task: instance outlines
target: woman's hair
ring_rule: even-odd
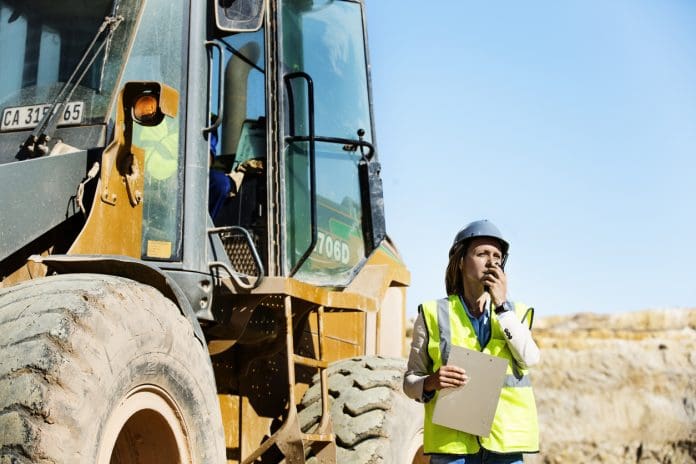
[[[468,249],[469,240],[464,240],[453,247],[449,262],[446,269],[445,282],[447,295],[464,295],[463,279],[461,267],[461,261]]]

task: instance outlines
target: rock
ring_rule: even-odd
[[[538,320],[534,328],[534,337],[542,351],[542,362],[531,370],[540,421],[541,451],[538,455],[528,455],[525,462],[539,464],[582,463],[696,463],[696,309],[670,309],[608,315],[583,313],[570,316],[556,316]]]

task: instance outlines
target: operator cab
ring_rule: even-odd
[[[217,0],[216,36],[212,38],[210,70],[212,103],[211,114],[211,187],[218,192],[216,178],[229,185],[229,193],[222,204],[211,194],[209,210],[216,226],[241,226],[250,232],[266,265],[272,264],[278,275],[291,276],[315,284],[347,284],[384,235],[378,162],[374,159],[373,134],[363,8],[362,2],[343,0],[280,0],[271,13],[264,11],[262,0],[247,0],[231,3]],[[269,31],[266,19],[276,13],[273,24],[277,30]],[[256,12],[258,22],[243,13]]]
[[[22,231],[9,238],[14,248],[1,251],[6,255],[66,221],[66,202],[87,181],[94,192],[98,177],[85,178],[85,173],[111,174],[94,166],[118,130],[115,123],[120,91],[128,82],[154,82],[177,91],[177,108],[155,125],[133,124],[132,145],[142,149],[142,192],[134,206],[141,243],[122,245],[118,233],[106,238],[98,234],[80,247],[81,254],[124,255],[176,273],[208,274],[222,252],[200,249],[217,225],[241,232],[258,274],[276,277],[292,277],[314,285],[346,286],[384,237],[381,185],[374,145],[363,5],[360,0],[147,0],[109,0],[48,2],[44,0],[0,0],[0,60],[4,73],[0,83],[0,164],[12,164],[2,172],[7,178],[28,179],[43,188],[52,203],[37,220],[26,220]],[[67,212],[76,222],[64,236],[73,243],[79,239],[91,205]],[[211,177],[227,182],[218,201],[210,196],[206,188]],[[60,162],[51,156],[58,140],[68,148]],[[119,224],[117,208],[110,208],[104,222]],[[16,200],[8,199],[7,204],[26,205],[25,195],[17,189]],[[208,13],[205,36],[194,21]],[[30,252],[41,253],[53,246],[49,243]],[[236,252],[226,252],[233,262]],[[86,204],[93,196],[84,194]]]

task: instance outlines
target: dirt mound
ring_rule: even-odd
[[[526,458],[530,463],[696,463],[696,309],[676,309],[672,310],[655,310],[609,315],[583,313],[574,315],[549,317],[535,322],[534,338],[542,349],[542,363],[531,370],[540,418],[541,454]]]

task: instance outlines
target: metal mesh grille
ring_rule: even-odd
[[[246,237],[242,232],[237,231],[221,232],[220,236],[225,250],[235,271],[251,276],[260,276],[260,270],[255,263],[251,246]]]

